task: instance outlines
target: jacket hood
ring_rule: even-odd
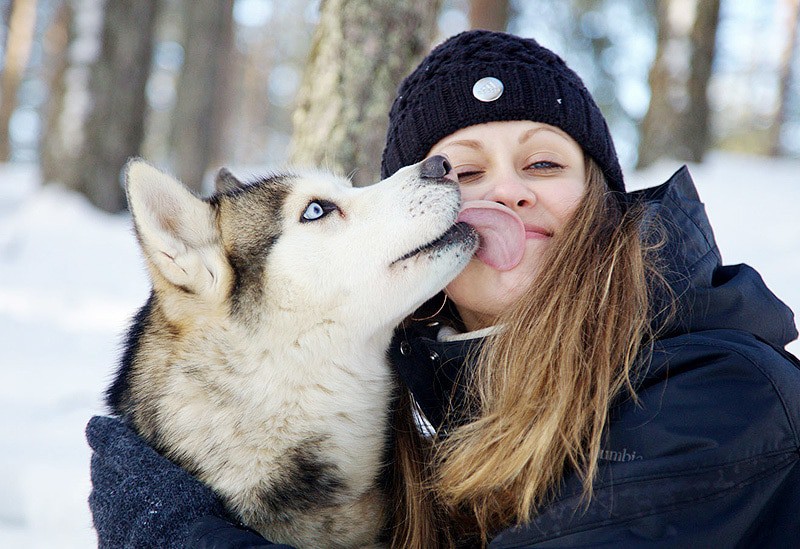
[[[656,327],[660,329],[660,337],[669,337],[685,333],[713,329],[733,329],[749,332],[778,347],[783,347],[798,336],[792,311],[769,290],[758,273],[746,264],[724,266],[711,226],[687,167],[683,166],[666,182],[659,186],[629,193],[631,202],[643,202],[647,208],[645,224],[657,223],[663,242],[659,257],[663,274],[677,301],[675,314],[667,325],[661,316],[656,316]],[[664,297],[656,295],[655,306],[660,310]]]

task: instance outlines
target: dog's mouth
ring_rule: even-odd
[[[392,262],[391,266],[428,252],[432,252],[458,244],[473,242],[475,248],[477,248],[479,237],[477,231],[465,222],[458,222],[453,225],[439,237],[405,254]]]

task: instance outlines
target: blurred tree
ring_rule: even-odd
[[[11,152],[9,126],[12,115],[17,105],[17,94],[30,54],[33,39],[36,17],[36,0],[13,0],[8,26],[2,75],[0,82],[0,161],[9,161]]]
[[[649,80],[651,92],[649,108],[642,123],[637,167],[646,167],[663,156],[697,162],[701,161],[708,147],[709,106],[707,96],[707,89],[715,50],[716,32],[719,18],[720,0],[664,0],[657,3],[657,18],[658,26],[656,58],[651,69]],[[694,12],[686,8],[692,5]]]
[[[378,0],[371,2],[356,0],[323,0],[320,17],[298,96],[296,108],[293,116],[294,130],[289,156],[292,163],[325,166],[344,174],[352,174],[354,184],[363,186],[377,181],[380,173],[380,161],[388,121],[387,114],[400,81],[428,50],[435,31],[441,0]]]
[[[85,127],[85,137],[79,157],[80,166],[65,183],[69,187],[85,194],[94,205],[108,212],[116,212],[125,209],[125,197],[121,182],[121,171],[129,157],[139,154],[144,135],[144,125],[147,108],[145,89],[150,70],[154,30],[159,2],[154,0],[143,2],[106,2],[103,14],[103,25],[100,56],[92,66],[89,88],[91,108]]]
[[[66,173],[75,168],[74,162],[67,160],[72,157],[59,121],[64,113],[67,90],[66,75],[69,68],[69,57],[68,48],[74,38],[72,30],[73,14],[72,3],[64,0],[58,7],[55,15],[44,37],[45,68],[46,72],[45,78],[49,91],[44,114],[44,130],[40,144],[40,164],[43,183],[63,180]]]
[[[786,123],[788,114],[787,108],[790,98],[794,73],[793,69],[798,53],[798,39],[800,35],[800,0],[785,0],[786,8],[789,15],[786,20],[786,27],[787,39],[780,63],[779,72],[779,97],[775,117],[770,128],[769,145],[769,151],[774,156],[779,156],[783,151],[781,140],[782,129]]]
[[[199,192],[202,188],[203,178],[208,168],[219,163],[222,155],[223,134],[229,108],[227,87],[231,85],[228,70],[232,65],[233,15],[233,0],[182,0],[183,22],[184,61],[178,85],[173,120],[171,143],[177,176],[188,186]]]
[[[673,114],[675,110],[672,103],[676,100],[672,97],[672,80],[668,63],[667,50],[670,44],[671,36],[669,20],[669,2],[665,0],[657,4],[657,49],[656,56],[649,74],[650,98],[648,110],[642,122],[637,167],[643,167],[651,164],[661,156],[668,147],[676,131],[676,119]]]
[[[682,131],[686,154],[681,158],[689,161],[698,162],[702,161],[709,146],[710,107],[707,93],[716,46],[716,37],[719,18],[720,0],[697,1],[695,21],[690,36],[692,49],[689,78],[687,84],[688,106],[682,117]],[[677,135],[675,141],[680,142],[681,136]]]
[[[506,31],[509,19],[509,4],[508,0],[470,0],[469,11],[469,20],[471,29],[482,29],[498,31]]]

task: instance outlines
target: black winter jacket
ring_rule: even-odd
[[[581,482],[568,476],[558,498],[527,526],[505,530],[491,541],[491,548],[554,547],[800,547],[800,363],[782,348],[797,337],[792,312],[767,289],[757,272],[746,265],[722,266],[710,225],[685,167],[662,186],[635,193],[650,203],[650,212],[661,217],[668,231],[667,257],[673,272],[669,281],[679,297],[677,318],[655,345],[651,361],[637,384],[638,406],[626,399],[613,407],[594,496],[588,507],[580,507]],[[400,332],[393,347],[393,361],[431,423],[441,424],[449,394],[461,395],[453,381],[460,377],[468,342],[437,343],[433,334]]]

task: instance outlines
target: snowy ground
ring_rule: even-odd
[[[0,547],[90,547],[96,544],[87,507],[89,451],[82,434],[89,416],[102,412],[101,395],[110,378],[119,350],[120,337],[129,317],[147,296],[148,287],[127,216],[109,216],[93,209],[79,197],[55,188],[39,188],[37,173],[31,166],[0,165],[0,421]],[[769,286],[797,312],[800,306],[800,162],[715,154],[704,165],[691,167],[714,227],[726,263],[748,262],[760,271]],[[666,162],[646,172],[628,176],[629,188],[655,185],[668,177],[679,164]],[[788,349],[800,355],[800,344],[794,341]]]

